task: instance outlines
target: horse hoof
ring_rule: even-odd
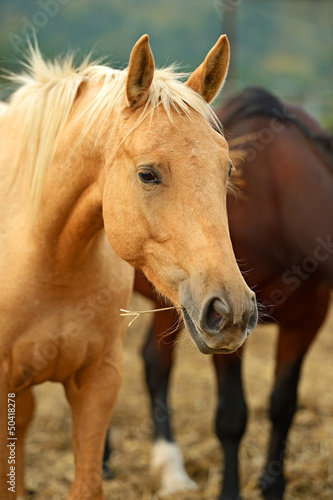
[[[241,496],[238,494],[234,495],[221,495],[218,500],[242,500]]]
[[[266,470],[261,477],[259,481],[259,487],[265,500],[283,500],[284,493],[286,485],[286,482],[283,476],[279,475],[279,476],[274,477]]]
[[[105,464],[103,464],[102,471],[103,479],[106,480],[110,480],[114,478],[114,474],[113,471],[109,465]]]
[[[161,497],[177,493],[182,491],[195,490],[198,488],[197,484],[188,476],[184,464],[182,455],[179,446],[175,443],[160,439],[154,443],[152,454],[151,469],[153,473],[160,481],[161,486],[158,492],[158,497]]]
[[[158,498],[162,498],[162,497],[171,495],[186,491],[193,491],[198,489],[197,484],[187,476],[177,476],[169,477],[167,483],[162,484],[161,488],[157,491]]]

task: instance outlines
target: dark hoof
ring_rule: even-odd
[[[104,463],[102,467],[102,471],[103,479],[106,480],[110,480],[114,478],[114,474],[112,469],[108,465]]]
[[[263,496],[265,500],[282,500],[286,486],[286,482],[283,476],[275,476],[266,470],[261,477],[259,481],[259,486]]]
[[[237,495],[236,497],[234,496],[220,496],[218,500],[242,500],[241,496]]]
[[[238,494],[224,494],[222,493],[218,500],[242,500],[241,496]]]

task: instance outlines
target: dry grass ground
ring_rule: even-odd
[[[286,467],[288,482],[285,500],[333,500],[333,375],[332,364],[333,342],[333,307],[331,313],[312,348],[305,363],[300,389],[299,409],[291,432]],[[171,392],[171,401],[175,433],[183,451],[188,472],[199,485],[198,491],[171,497],[183,500],[214,500],[218,496],[222,474],[221,451],[213,429],[216,395],[215,381],[210,358],[200,354],[189,340],[185,339],[179,345]],[[149,403],[143,380],[143,365],[140,354],[148,317],[138,319],[129,330],[125,342],[125,374],[124,381],[112,423],[113,466],[116,476],[113,481],[104,483],[107,499],[118,500],[149,500],[154,498],[157,486],[149,473],[149,461],[152,425],[149,413]],[[36,388],[38,404],[35,418],[27,439],[27,486],[37,492],[32,500],[64,500],[73,477],[73,458],[71,448],[71,425],[70,412],[61,386],[48,383]],[[257,487],[257,481],[264,463],[269,432],[267,413],[269,394],[272,386],[274,366],[274,347],[276,339],[276,326],[268,325],[259,328],[249,337],[244,365],[244,377],[250,412],[249,423],[240,454],[243,500],[258,500],[260,496]],[[149,308],[150,303],[136,296],[134,307]]]

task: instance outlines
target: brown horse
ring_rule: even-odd
[[[122,369],[122,343],[127,321],[120,316],[120,308],[128,307],[133,287],[133,266],[142,269],[158,290],[182,310],[186,323],[200,350],[204,352],[231,352],[239,347],[256,324],[255,296],[243,280],[234,256],[229,236],[225,203],[230,160],[226,140],[211,127],[214,114],[208,103],[214,98],[225,78],[229,59],[229,47],[226,37],[222,36],[201,65],[183,85],[173,67],[155,71],[153,58],[146,34],[134,45],[128,69],[119,71],[86,62],[75,70],[70,57],[62,63],[43,61],[37,46],[31,48],[31,55],[24,74],[11,77],[22,86],[14,93],[8,106],[2,104],[0,114],[1,285],[0,372],[0,499],[24,498],[22,440],[33,411],[32,385],[48,380],[62,383],[72,410],[75,477],[68,499],[103,500],[101,470],[103,443],[120,384]]]
[[[261,490],[266,500],[277,500],[283,497],[285,483],[283,467],[287,437],[297,403],[297,388],[304,355],[323,322],[328,308],[330,289],[333,285],[333,141],[323,131],[316,121],[300,109],[283,104],[270,94],[260,89],[248,89],[231,99],[217,114],[226,127],[229,140],[244,150],[246,160],[242,165],[242,194],[228,196],[228,211],[231,236],[236,256],[242,262],[248,284],[257,290],[257,297],[264,308],[265,321],[278,321],[279,339],[277,348],[276,379],[271,398],[270,411],[272,430],[266,468],[260,480]],[[172,332],[177,324],[177,316],[173,312],[165,311],[157,314],[143,351],[146,368],[146,378],[151,398],[155,440],[151,465],[161,473],[161,494],[195,487],[193,481],[187,476],[179,449],[173,439],[167,402],[168,384],[173,355]],[[224,482],[219,500],[239,500],[238,467],[238,448],[246,426],[247,410],[242,387],[241,372],[242,355],[238,352],[225,356],[213,355],[218,384],[218,404],[216,418],[216,431],[225,454]],[[141,274],[136,273],[135,289],[157,302],[155,307],[162,307],[163,303],[157,299],[152,287]],[[166,342],[162,337],[167,333]],[[179,331],[173,333],[175,339]]]

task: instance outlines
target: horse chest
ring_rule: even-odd
[[[96,289],[86,289],[78,294],[71,290],[61,293],[43,291],[39,296],[21,297],[17,297],[15,302],[8,304],[2,318],[5,328],[2,333],[7,340],[7,348],[3,358],[11,385],[16,389],[47,380],[62,381],[81,368],[99,360],[112,344],[114,338],[113,333],[119,331],[119,325],[125,320],[120,317],[119,309],[127,303],[131,289],[130,285],[125,295],[125,288],[118,294],[104,284]]]
[[[8,367],[9,383],[16,389],[47,380],[63,381],[71,374],[98,357],[101,353],[105,344],[105,332],[95,325],[90,325],[91,331],[86,323],[72,315],[62,314],[60,318],[55,316],[49,315],[36,319],[30,325],[26,325],[23,331],[13,341],[10,348]],[[19,324],[21,330],[24,324]]]

